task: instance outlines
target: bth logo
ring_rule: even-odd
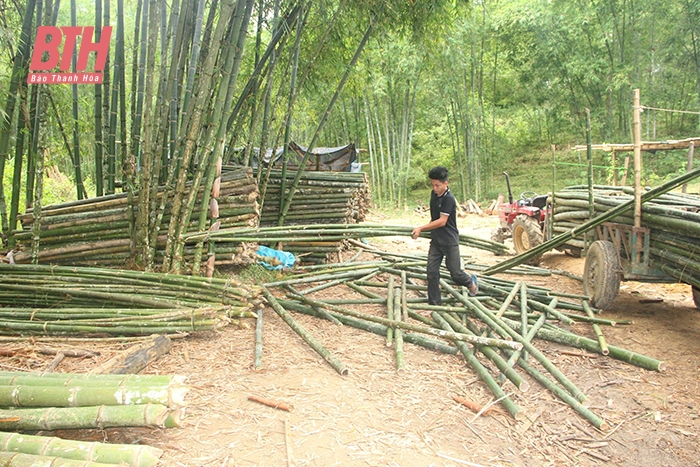
[[[103,71],[109,51],[112,27],[107,25],[102,28],[101,36],[99,42],[93,42],[94,27],[66,26],[61,27],[49,26],[39,26],[36,37],[27,83],[32,84],[102,84],[102,71]],[[81,38],[76,68],[75,72],[70,72],[71,61],[79,35]],[[90,52],[96,52],[94,72],[85,72]],[[31,73],[37,71],[54,70],[58,65],[60,72]],[[60,46],[63,41],[63,48],[61,52]]]

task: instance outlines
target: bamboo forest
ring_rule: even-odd
[[[212,174],[206,170],[219,158],[255,166],[253,147],[260,153],[292,139],[310,148],[355,143],[373,185],[373,202],[379,206],[405,206],[414,188],[425,186],[425,172],[432,165],[443,164],[454,170],[456,191],[461,198],[488,199],[504,189],[500,173],[516,161],[525,165],[522,185],[537,183],[540,190],[550,189],[538,179],[551,166],[552,148],[559,148],[563,161],[572,156],[564,150],[584,142],[585,108],[590,109],[594,142],[631,142],[631,89],[642,88],[643,103],[651,108],[692,111],[686,114],[651,110],[644,113],[645,140],[680,139],[695,136],[699,127],[700,89],[700,4],[692,1],[579,2],[555,1],[456,2],[232,2],[93,2],[6,2],[2,15],[3,60],[0,66],[3,106],[0,140],[0,169],[4,182],[0,202],[3,231],[8,240],[17,224],[17,214],[34,204],[38,166],[55,167],[66,177],[63,184],[51,179],[45,202],[87,198],[140,187],[138,229],[142,238],[163,224],[153,200],[155,186],[166,184],[165,201],[190,178],[206,185]],[[71,24],[114,27],[102,85],[29,86],[21,80],[27,68],[37,25]],[[654,176],[673,174],[680,165],[676,157],[653,161]],[[192,211],[193,201],[174,208],[169,232]],[[72,183],[74,195],[59,190]]]

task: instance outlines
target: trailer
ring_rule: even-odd
[[[642,196],[644,191],[641,185],[641,153],[646,150],[651,152],[680,149],[688,149],[687,172],[691,172],[695,144],[700,142],[700,137],[677,141],[653,142],[641,142],[640,133],[640,110],[639,91],[635,90],[633,111],[634,141],[633,145],[599,145],[595,147],[589,143],[585,146],[576,147],[580,150],[586,149],[591,161],[590,152],[594,149],[602,149],[616,153],[628,151],[634,152],[634,225],[612,222],[605,222],[596,226],[592,233],[593,241],[589,243],[586,237],[582,254],[586,256],[583,279],[584,293],[591,298],[591,304],[600,309],[605,309],[611,306],[618,294],[621,280],[632,280],[642,282],[656,282],[667,283],[684,282],[691,285],[693,299],[696,306],[700,309],[700,273],[668,274],[673,268],[666,267],[664,259],[652,261],[651,246],[652,230],[642,222]],[[592,181],[589,175],[588,198],[591,204],[594,198]],[[688,259],[693,266],[695,259]],[[682,186],[685,194],[687,184]],[[592,215],[594,206],[589,206]]]

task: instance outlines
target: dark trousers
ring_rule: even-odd
[[[450,273],[452,280],[459,285],[463,286],[470,287],[472,283],[471,277],[461,269],[460,253],[458,245],[450,246],[438,245],[431,242],[428,256],[427,269],[428,291],[429,304],[434,305],[441,305],[442,302],[439,282],[440,278],[440,268],[444,256],[446,266]]]

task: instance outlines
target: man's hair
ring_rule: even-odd
[[[441,182],[448,182],[448,168],[441,166],[436,166],[429,171],[429,178],[433,180],[437,180]]]

